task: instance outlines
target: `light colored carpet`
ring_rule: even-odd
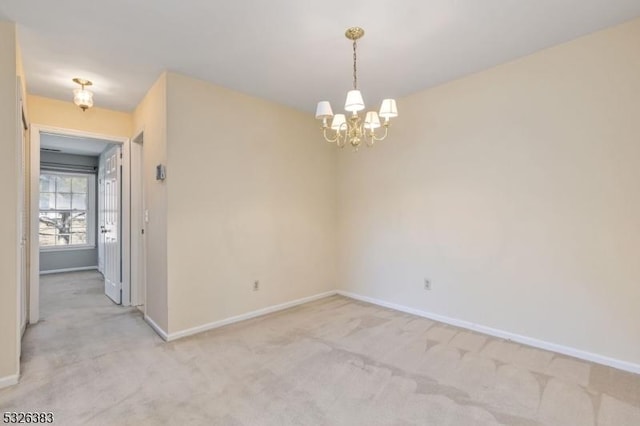
[[[0,411],[54,411],[57,424],[70,425],[170,424],[235,425],[570,425],[640,426],[640,376],[631,374],[436,323],[432,321],[336,296],[166,344],[146,325],[137,309],[116,307],[102,293],[102,281],[95,271],[42,277],[42,322],[28,329],[24,341],[21,382],[17,386],[0,391]]]

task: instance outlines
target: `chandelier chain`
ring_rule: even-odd
[[[357,56],[356,51],[357,43],[354,39],[353,44],[353,87],[355,91],[357,88]]]

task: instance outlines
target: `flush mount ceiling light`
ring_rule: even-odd
[[[93,106],[93,92],[85,89],[85,86],[90,86],[94,83],[88,80],[79,78],[74,78],[73,81],[82,87],[73,90],[74,98],[74,103],[78,106],[84,111]]]
[[[361,94],[357,86],[357,40],[364,36],[364,30],[358,26],[346,29],[345,36],[353,42],[353,89],[348,91],[344,108],[349,114],[333,114],[329,101],[322,101],[317,104],[316,119],[321,119],[324,138],[329,142],[334,143],[341,148],[345,146],[348,141],[356,152],[364,140],[366,145],[371,146],[376,142],[386,138],[391,118],[398,116],[396,101],[392,99],[383,99],[379,112],[369,111],[364,115],[364,122],[358,112],[366,108]],[[385,130],[382,134],[376,130],[381,127]],[[332,118],[331,125],[328,125],[328,118]],[[380,118],[385,119],[381,124]]]

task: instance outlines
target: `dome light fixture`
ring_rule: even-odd
[[[347,114],[338,114],[334,115],[330,103],[326,101],[318,102],[315,118],[322,120],[323,136],[327,142],[334,143],[342,149],[348,142],[357,151],[363,141],[367,146],[371,146],[377,141],[385,139],[388,133],[388,128],[390,124],[390,119],[398,116],[396,101],[392,99],[383,99],[379,112],[369,111],[364,114],[364,121],[358,112],[365,110],[365,106],[362,95],[357,86],[357,40],[364,36],[364,30],[358,26],[346,29],[345,37],[353,42],[353,89],[348,91],[344,108]],[[385,130],[381,133],[375,130],[381,127]],[[330,126],[327,120],[332,118]],[[384,121],[380,122],[381,117]]]
[[[94,83],[88,80],[80,78],[74,78],[72,81],[81,86],[81,88],[77,88],[73,90],[74,97],[73,99],[75,104],[83,110],[83,112],[92,107],[93,105],[93,93],[85,88],[85,86],[90,86]]]

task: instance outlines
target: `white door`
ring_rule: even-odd
[[[104,184],[106,163],[105,165],[106,154],[104,153],[99,156],[98,181],[98,193],[97,197],[98,205],[98,224],[97,241],[98,263],[98,271],[104,275],[104,234],[102,231],[104,228],[104,212],[105,214],[104,203],[105,199],[104,192],[105,185]]]
[[[101,216],[103,220],[98,233],[103,235],[104,242],[103,249],[103,272],[105,284],[105,294],[116,303],[121,304],[121,226],[120,222],[121,214],[120,196],[121,168],[120,154],[122,149],[118,146],[114,146],[104,154],[104,164],[103,195],[102,212]]]

